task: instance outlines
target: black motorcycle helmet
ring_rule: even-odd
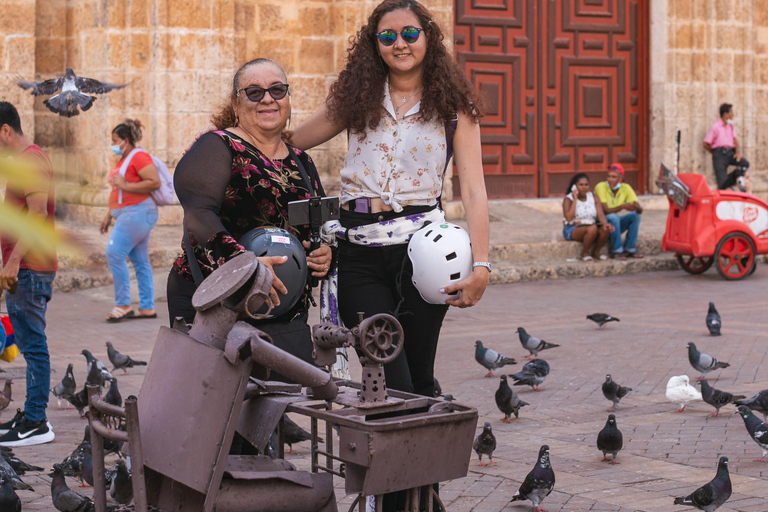
[[[288,290],[287,295],[280,295],[280,305],[272,309],[270,316],[276,318],[290,311],[301,297],[307,282],[308,270],[305,250],[300,241],[292,234],[284,229],[273,227],[261,227],[252,230],[243,235],[239,242],[245,249],[254,252],[257,257],[274,256],[288,256],[287,261],[283,264],[274,266],[274,274],[281,280]],[[264,305],[261,311],[256,312],[261,314],[266,313],[268,305]]]

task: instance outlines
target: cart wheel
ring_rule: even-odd
[[[711,267],[714,262],[714,257],[711,256],[707,257],[697,257],[690,255],[683,255],[677,254],[677,260],[681,267],[687,272],[695,275],[704,273]]]
[[[755,258],[756,249],[753,242],[746,234],[739,232],[735,232],[727,235],[718,243],[715,253],[716,267],[721,276],[727,280],[739,280],[744,278],[751,273],[756,263]]]

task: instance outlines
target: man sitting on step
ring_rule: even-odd
[[[623,181],[625,172],[623,166],[617,162],[608,167],[607,180],[597,184],[594,189],[594,193],[600,200],[608,222],[614,226],[614,230],[610,235],[610,249],[612,258],[623,260],[627,258],[641,258],[645,256],[637,252],[636,245],[643,210],[637,199],[637,195],[631,186]],[[627,234],[623,244],[621,235],[626,230]]]

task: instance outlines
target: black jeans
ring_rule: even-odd
[[[718,147],[712,149],[712,157],[714,170],[718,187],[721,190],[729,188],[734,184],[729,182],[735,180],[729,180],[729,175],[727,170],[729,166],[737,166],[745,169],[749,167],[750,163],[743,157],[739,160],[735,160],[735,148]]]

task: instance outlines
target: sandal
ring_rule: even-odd
[[[134,310],[130,309],[126,311],[116,306],[110,311],[109,315],[106,319],[107,322],[112,323],[116,323],[121,321],[127,318],[133,318],[135,315]]]
[[[644,255],[640,253],[634,252],[625,252],[624,255],[627,258],[631,258],[640,259],[644,258]]]
[[[158,318],[157,313],[154,313],[149,315],[141,314],[134,315],[129,318],[133,319],[149,319]]]
[[[593,262],[594,260],[592,256],[587,255],[582,257],[582,261],[587,262]]]
[[[608,256],[604,254],[597,256],[593,255],[593,257],[595,260],[604,261],[608,259]]]
[[[612,253],[611,256],[612,259],[621,260],[625,260],[627,259],[624,253]]]

